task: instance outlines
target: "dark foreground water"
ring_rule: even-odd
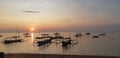
[[[78,42],[77,44],[73,44],[67,47],[63,47],[62,48],[61,43],[56,43],[54,42],[50,44],[41,46],[36,46],[38,45],[34,42],[36,41],[35,38],[37,36],[41,36],[41,34],[45,33],[43,32],[41,33],[30,33],[31,37],[24,37],[23,33],[20,33],[20,35],[24,41],[19,43],[7,44],[6,45],[2,43],[2,40],[6,39],[6,37],[14,36],[16,34],[14,33],[0,33],[4,36],[0,37],[0,52],[5,52],[6,54],[9,53],[28,53],[43,54],[67,54],[82,55],[95,55],[110,56],[120,56],[120,33],[106,33],[106,36],[101,36],[98,38],[93,38],[91,37],[100,33],[92,33],[92,35],[85,35],[85,33],[82,33],[83,36],[78,38],[77,39],[74,35],[77,33],[73,32],[61,32],[61,35],[65,37],[67,37],[71,36],[72,39],[76,39]],[[52,32],[44,32],[50,34],[52,36],[55,34]]]

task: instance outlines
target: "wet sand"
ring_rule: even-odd
[[[54,54],[26,54],[20,53],[22,54],[6,54],[5,53],[4,58],[120,58],[120,57],[112,56],[101,56],[87,55],[68,55]]]

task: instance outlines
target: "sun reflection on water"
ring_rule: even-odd
[[[31,42],[34,42],[34,33],[31,33]]]

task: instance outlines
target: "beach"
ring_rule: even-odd
[[[56,54],[32,54],[26,53],[28,54],[20,53],[22,54],[18,53],[20,54],[5,54],[4,58],[120,58],[120,57],[112,56],[103,56],[89,55],[70,55]]]

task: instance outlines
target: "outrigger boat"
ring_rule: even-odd
[[[22,35],[29,35],[29,33],[25,33]]]
[[[51,43],[52,42],[52,38],[48,35],[50,34],[42,34],[41,33],[42,37],[36,37],[38,46],[40,46]]]
[[[93,38],[99,38],[99,36],[93,36]]]
[[[91,33],[87,32],[86,35],[91,35]]]
[[[81,37],[83,35],[80,33],[76,33],[75,37],[76,36],[77,37]]]
[[[24,33],[24,35],[23,33],[24,37],[31,37],[30,33]]]
[[[4,44],[9,44],[18,42],[22,42],[24,40],[20,38],[19,33],[16,33],[16,35],[12,37],[8,37],[4,40],[3,41]]]
[[[61,33],[54,33],[55,37],[51,37],[54,39],[63,39],[64,37],[59,34]]]
[[[51,43],[52,41],[52,39],[46,39],[48,40],[38,41],[37,42],[38,46],[40,46]]]
[[[98,35],[102,36],[105,36],[107,34],[104,33],[102,33]]]
[[[22,42],[23,40],[19,38],[7,37],[9,38],[7,38],[4,40],[3,41],[4,44],[9,44],[18,42]]]
[[[70,45],[72,40],[70,39],[72,38],[66,38],[62,41],[62,45],[63,47],[66,46]]]
[[[20,38],[20,36],[14,36],[11,38]]]

